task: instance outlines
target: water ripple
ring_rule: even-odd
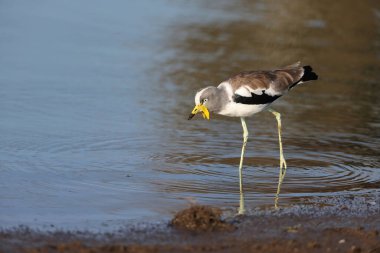
[[[317,140],[304,138],[303,144],[308,143],[303,150],[299,151],[300,139],[287,140],[287,175],[283,185],[282,192],[283,198],[319,196],[327,193],[336,194],[344,194],[348,191],[355,192],[377,187],[380,183],[380,171],[372,164],[379,164],[374,160],[365,160],[359,159],[358,155],[350,152],[342,152],[341,150],[353,145],[364,148],[361,142],[347,143],[349,141],[341,141],[323,139]],[[236,202],[238,195],[238,176],[237,169],[240,158],[239,145],[237,141],[226,140],[216,140],[211,138],[204,142],[182,140],[183,149],[157,155],[150,158],[155,161],[166,165],[158,171],[166,174],[159,181],[152,181],[160,191],[173,193],[190,195],[201,200],[215,197],[214,202]],[[271,139],[265,138],[260,138],[256,141],[256,146],[262,146],[257,152],[248,150],[244,162],[244,186],[247,200],[266,203],[271,201],[276,190],[279,170],[278,166],[279,160],[275,145],[269,144]],[[195,153],[196,150],[203,150],[203,152]],[[326,152],[320,152],[321,147]]]

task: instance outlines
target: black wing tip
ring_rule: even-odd
[[[309,65],[305,66],[303,66],[304,72],[303,77],[302,75],[301,81],[305,82],[308,81],[314,80],[318,80],[318,75],[314,72],[313,71],[312,67]]]
[[[280,95],[276,95],[272,96],[265,93],[265,90],[263,90],[261,95],[256,95],[258,94],[251,93],[251,97],[246,97],[236,94],[234,95],[233,100],[236,103],[244,104],[248,105],[252,105],[269,104],[276,100],[278,98],[282,96]]]

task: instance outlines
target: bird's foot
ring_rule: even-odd
[[[239,207],[238,211],[237,216],[244,215],[245,215],[246,210],[245,209],[244,207]]]

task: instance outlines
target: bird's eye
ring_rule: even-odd
[[[203,103],[207,102],[208,100],[206,97],[204,100],[203,98]]]

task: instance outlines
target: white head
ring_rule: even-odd
[[[209,86],[209,87],[204,88],[197,92],[195,96],[195,106],[192,112],[189,117],[190,120],[195,114],[199,113],[197,112],[202,112],[203,117],[209,119],[209,111],[215,113],[216,113],[220,112],[223,108],[228,100],[226,93],[223,90],[213,86]]]

